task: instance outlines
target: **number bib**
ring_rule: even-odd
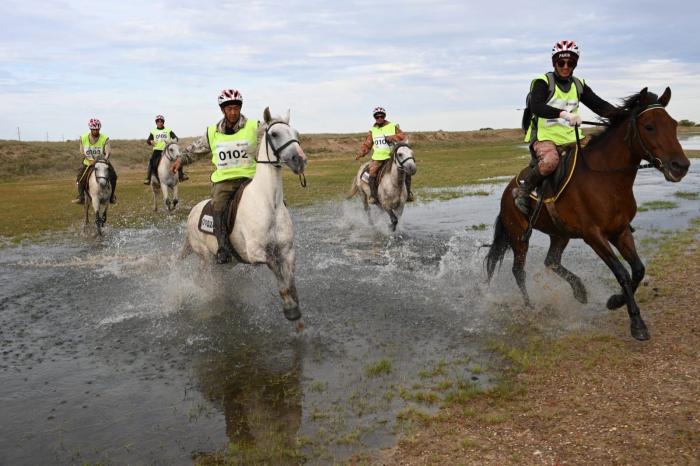
[[[373,143],[375,147],[376,148],[388,148],[388,143],[387,143],[384,135],[381,135],[383,136],[373,138]]]
[[[222,170],[231,168],[248,167],[252,165],[252,161],[248,155],[247,152],[249,145],[248,141],[242,140],[237,141],[219,141],[216,145],[216,163],[217,169]]]
[[[155,134],[154,138],[156,142],[160,142],[161,141],[165,142],[167,140],[168,136],[168,134],[164,132],[160,132]]]

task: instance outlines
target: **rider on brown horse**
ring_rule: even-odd
[[[391,149],[388,144],[405,140],[406,136],[402,131],[397,123],[392,123],[386,120],[386,110],[382,107],[376,107],[373,111],[373,115],[375,122],[361,146],[355,158],[356,161],[363,157],[373,149],[372,159],[369,165],[369,184],[371,195],[368,201],[371,204],[376,203],[378,198],[378,183],[377,176],[383,164],[390,159]],[[411,175],[406,175],[405,182],[408,193],[408,202],[412,202],[414,199],[411,189]]]
[[[530,146],[530,151],[536,159],[517,176],[518,187],[514,189],[515,204],[521,212],[528,216],[530,209],[529,194],[545,177],[554,172],[559,163],[561,152],[568,146],[573,146],[576,141],[574,126],[580,125],[582,121],[579,111],[579,102],[584,104],[599,116],[609,117],[616,113],[616,108],[595,94],[582,78],[573,77],[573,72],[577,64],[580,54],[579,48],[573,40],[563,40],[556,43],[552,49],[552,61],[554,72],[544,74],[532,80],[529,108],[532,114],[525,140]]]

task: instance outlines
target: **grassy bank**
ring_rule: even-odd
[[[0,160],[3,165],[3,180],[0,184],[0,210],[4,213],[0,222],[0,235],[16,240],[80,225],[83,207],[69,203],[75,195],[74,173],[79,161],[76,142],[54,143],[23,143],[0,140]],[[525,162],[525,151],[520,147],[519,132],[514,130],[489,130],[483,131],[450,133],[438,132],[412,134],[411,139],[418,161],[419,171],[414,180],[414,189],[420,194],[422,188],[453,186],[474,183],[486,177],[514,174]],[[297,179],[289,170],[284,169],[285,197],[289,205],[298,206],[333,199],[342,199],[348,191],[359,164],[353,157],[362,139],[363,134],[302,135],[302,145],[310,158],[306,174],[308,187],[302,190]],[[113,162],[119,174],[118,204],[110,208],[109,224],[118,227],[157,222],[166,214],[151,212],[152,198],[150,188],[141,184],[150,149],[141,141],[117,141],[113,142]],[[191,180],[181,185],[180,194],[182,205],[174,215],[176,219],[184,219],[192,205],[209,195],[210,162],[202,160],[186,168]]]
[[[647,277],[637,295],[652,334],[651,342],[639,343],[628,335],[628,318],[624,309],[601,316],[597,331],[571,334],[562,338],[546,338],[538,327],[540,310],[536,309],[517,319],[511,330],[512,335],[490,345],[496,360],[501,361],[503,377],[495,387],[484,392],[469,385],[458,385],[437,415],[431,417],[415,409],[412,416],[414,428],[395,448],[379,455],[358,458],[358,462],[396,464],[695,464],[700,456],[700,368],[700,314],[688,310],[696,309],[700,293],[693,284],[700,278],[700,222],[696,219],[688,231],[666,237],[647,270]]]

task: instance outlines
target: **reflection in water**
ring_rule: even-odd
[[[225,451],[198,455],[197,461],[206,464],[209,460],[240,464],[297,464],[301,461],[296,448],[296,437],[302,421],[302,392],[301,387],[302,357],[299,341],[285,341],[249,328],[242,332],[241,327],[225,332],[215,330],[227,327],[220,317],[213,317],[208,327],[215,334],[207,347],[200,352],[193,363],[195,373],[203,396],[223,411],[229,444]]]

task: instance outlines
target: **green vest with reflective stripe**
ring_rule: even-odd
[[[84,158],[83,163],[85,166],[90,165],[91,161],[92,161],[99,157],[103,157],[105,154],[105,147],[108,137],[102,132],[95,143],[90,143],[90,131],[81,137],[81,141],[83,148],[83,152]]]
[[[372,160],[386,160],[390,158],[391,149],[386,141],[385,136],[391,136],[396,134],[396,123],[388,123],[380,128],[375,126],[371,127],[371,132],[373,140],[373,151]]]
[[[170,136],[171,130],[168,128],[159,129],[157,128],[152,129],[150,133],[153,137],[153,150],[161,150],[165,149],[166,141]]]
[[[209,143],[212,154],[212,162],[216,168],[211,177],[211,181],[215,183],[227,180],[242,178],[252,178],[256,171],[256,166],[254,150],[257,143],[257,134],[258,124],[257,120],[248,119],[244,127],[235,133],[230,135],[218,132],[216,124],[209,126],[207,130]]]
[[[524,140],[527,142],[541,141],[548,140],[553,142],[557,145],[563,145],[575,143],[576,139],[574,127],[570,125],[565,119],[561,118],[550,119],[538,117],[530,124]],[[579,98],[577,87],[572,80],[568,93],[563,91],[555,84],[553,94],[546,104],[549,106],[575,114],[579,114]],[[542,80],[548,83],[546,73],[532,81],[531,88],[537,80]],[[579,137],[582,138],[583,134],[579,127]],[[582,84],[585,84],[583,78],[578,78]]]

